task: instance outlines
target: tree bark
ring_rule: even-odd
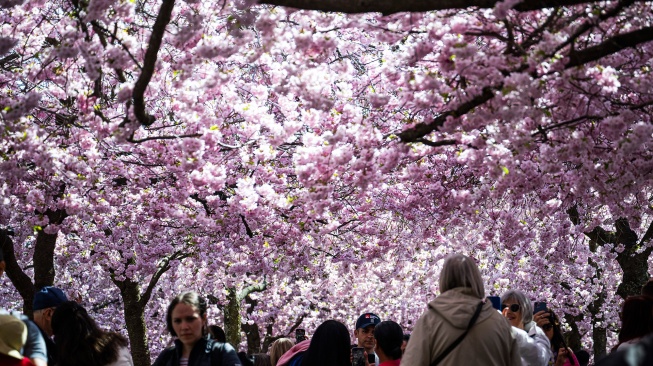
[[[124,316],[130,344],[132,358],[134,362],[134,366],[147,366],[151,365],[149,348],[148,346],[147,331],[144,316],[146,302],[141,301],[141,289],[139,284],[130,280],[119,281],[113,280],[114,284],[119,288],[123,302]]]
[[[459,9],[474,7],[481,8],[491,8],[495,7],[499,0],[406,0],[402,1],[390,0],[322,0],[318,1],[312,0],[260,0],[261,3],[288,7],[309,10],[318,10],[330,12],[357,13],[379,12],[385,15],[401,12],[423,12],[436,10]],[[563,6],[570,6],[585,3],[593,3],[596,1],[578,0],[541,0],[537,1],[523,1],[515,5],[514,9],[520,11],[526,11]]]
[[[224,323],[227,342],[234,346],[234,348],[238,349],[241,339],[241,332],[240,301],[238,298],[236,288],[229,288],[227,295],[227,303],[224,309]]]

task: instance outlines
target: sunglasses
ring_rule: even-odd
[[[510,305],[502,304],[501,307],[502,312],[504,310],[502,309],[509,308],[511,312],[519,312],[520,310],[520,305],[518,304],[512,304]]]
[[[549,330],[553,329],[553,325],[551,324],[545,324],[547,325],[543,325],[542,328],[545,331],[551,331]]]

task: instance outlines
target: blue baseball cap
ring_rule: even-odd
[[[365,328],[371,325],[375,326],[381,322],[380,318],[376,315],[372,313],[366,313],[361,315],[358,319],[356,323],[356,329]]]
[[[68,301],[66,296],[61,289],[54,287],[50,286],[46,286],[42,288],[35,294],[33,302],[33,310],[38,310],[55,307],[59,306],[62,303]]]

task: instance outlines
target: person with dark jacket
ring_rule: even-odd
[[[164,350],[157,358],[152,366],[181,366],[185,365],[192,366],[242,366],[234,348],[230,344],[214,341],[208,336],[207,317],[207,301],[195,292],[185,292],[174,298],[168,307],[166,317],[167,329],[176,339],[173,346]]]

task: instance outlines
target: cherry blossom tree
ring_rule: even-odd
[[[75,0],[37,1],[1,0],[0,76],[2,203],[0,207],[0,243],[7,259],[7,275],[29,309],[35,287],[61,283],[93,308],[105,324],[119,329],[116,314],[125,322],[136,364],[145,365],[165,343],[162,322],[168,300],[183,289],[198,288],[220,307],[230,341],[238,343],[244,330],[251,350],[302,325],[308,328],[329,316],[351,323],[359,313],[375,308],[385,318],[394,318],[408,328],[433,293],[442,259],[454,250],[478,259],[491,294],[517,287],[565,312],[576,346],[589,341],[597,357],[604,353],[612,331],[618,328],[618,299],[635,293],[648,276],[653,232],[650,198],[651,151],[651,5],[645,1],[361,1],[243,0],[218,2]]]

